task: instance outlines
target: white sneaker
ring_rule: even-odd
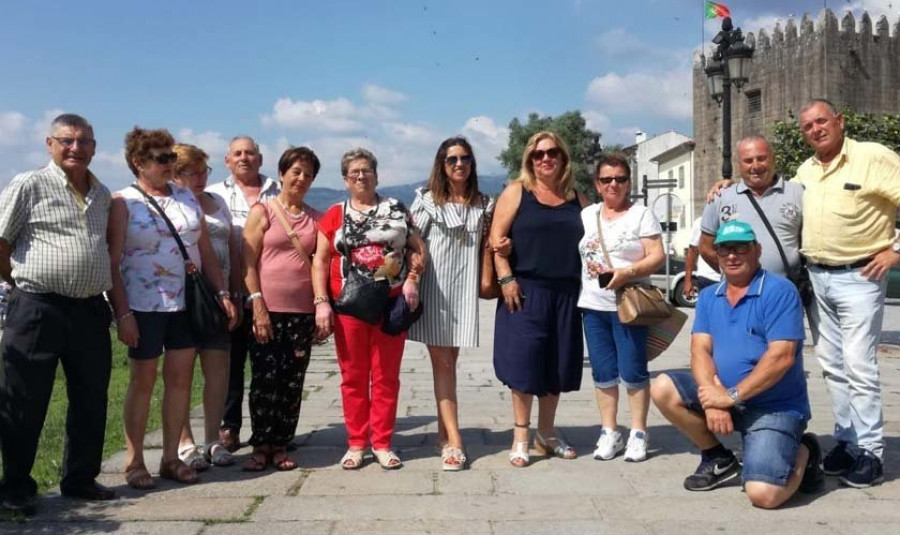
[[[649,441],[648,434],[644,431],[631,429],[624,457],[625,462],[640,462],[646,460],[647,456],[647,450]]]
[[[621,433],[615,430],[606,429],[602,429],[600,436],[596,444],[597,447],[593,454],[594,459],[599,460],[610,460],[625,449],[625,444]]]

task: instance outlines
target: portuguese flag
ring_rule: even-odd
[[[722,18],[731,16],[730,10],[726,5],[717,3],[716,2],[706,1],[705,4],[705,13],[706,19]]]

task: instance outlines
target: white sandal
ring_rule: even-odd
[[[530,443],[527,441],[516,441],[513,443],[513,447],[509,454],[509,460],[513,467],[522,468],[529,466],[530,462],[529,449],[528,444]]]
[[[466,469],[467,458],[462,449],[451,446],[448,444],[443,447],[441,452],[442,468],[443,471],[460,471]]]
[[[340,461],[340,466],[345,470],[355,470],[361,468],[363,461],[363,450],[348,449]]]
[[[372,452],[382,469],[391,470],[402,468],[403,464],[401,460],[393,450],[380,450],[372,449]]]
[[[193,444],[183,446],[178,449],[178,458],[195,471],[199,472],[207,470],[210,466],[205,457],[200,446]]]

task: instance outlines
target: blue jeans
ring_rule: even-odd
[[[643,389],[649,385],[649,375],[646,354],[648,330],[646,326],[623,325],[619,320],[617,311],[596,311],[583,309],[583,321],[594,383],[597,388],[608,388],[617,385],[621,379],[622,384],[630,389]]]
[[[883,422],[880,374],[876,356],[876,349],[881,336],[887,280],[873,281],[861,276],[859,270],[825,271],[810,265],[810,277],[815,290],[819,321],[819,334],[816,346],[816,355],[822,368],[825,381],[830,393],[835,423],[834,439],[848,443],[852,448],[861,447],[881,458],[883,453]]]
[[[766,411],[748,407],[742,410],[730,409],[735,431],[741,434],[743,443],[742,476],[743,481],[758,481],[785,487],[793,471],[801,438],[806,426],[806,420],[797,413],[786,411]],[[683,403],[688,410],[702,414],[703,410],[698,395],[698,386],[690,371],[664,372],[672,381]]]

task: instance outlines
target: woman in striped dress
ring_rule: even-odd
[[[409,330],[409,339],[427,344],[433,367],[434,387],[437,405],[439,429],[438,433],[443,471],[464,470],[466,462],[458,421],[456,386],[456,365],[460,347],[478,346],[478,293],[481,262],[479,253],[483,226],[493,207],[493,200],[479,192],[474,154],[468,141],[461,136],[444,140],[437,152],[427,187],[419,189],[411,208],[413,219],[428,245],[429,259],[420,284],[420,294],[426,306],[421,319]]]

